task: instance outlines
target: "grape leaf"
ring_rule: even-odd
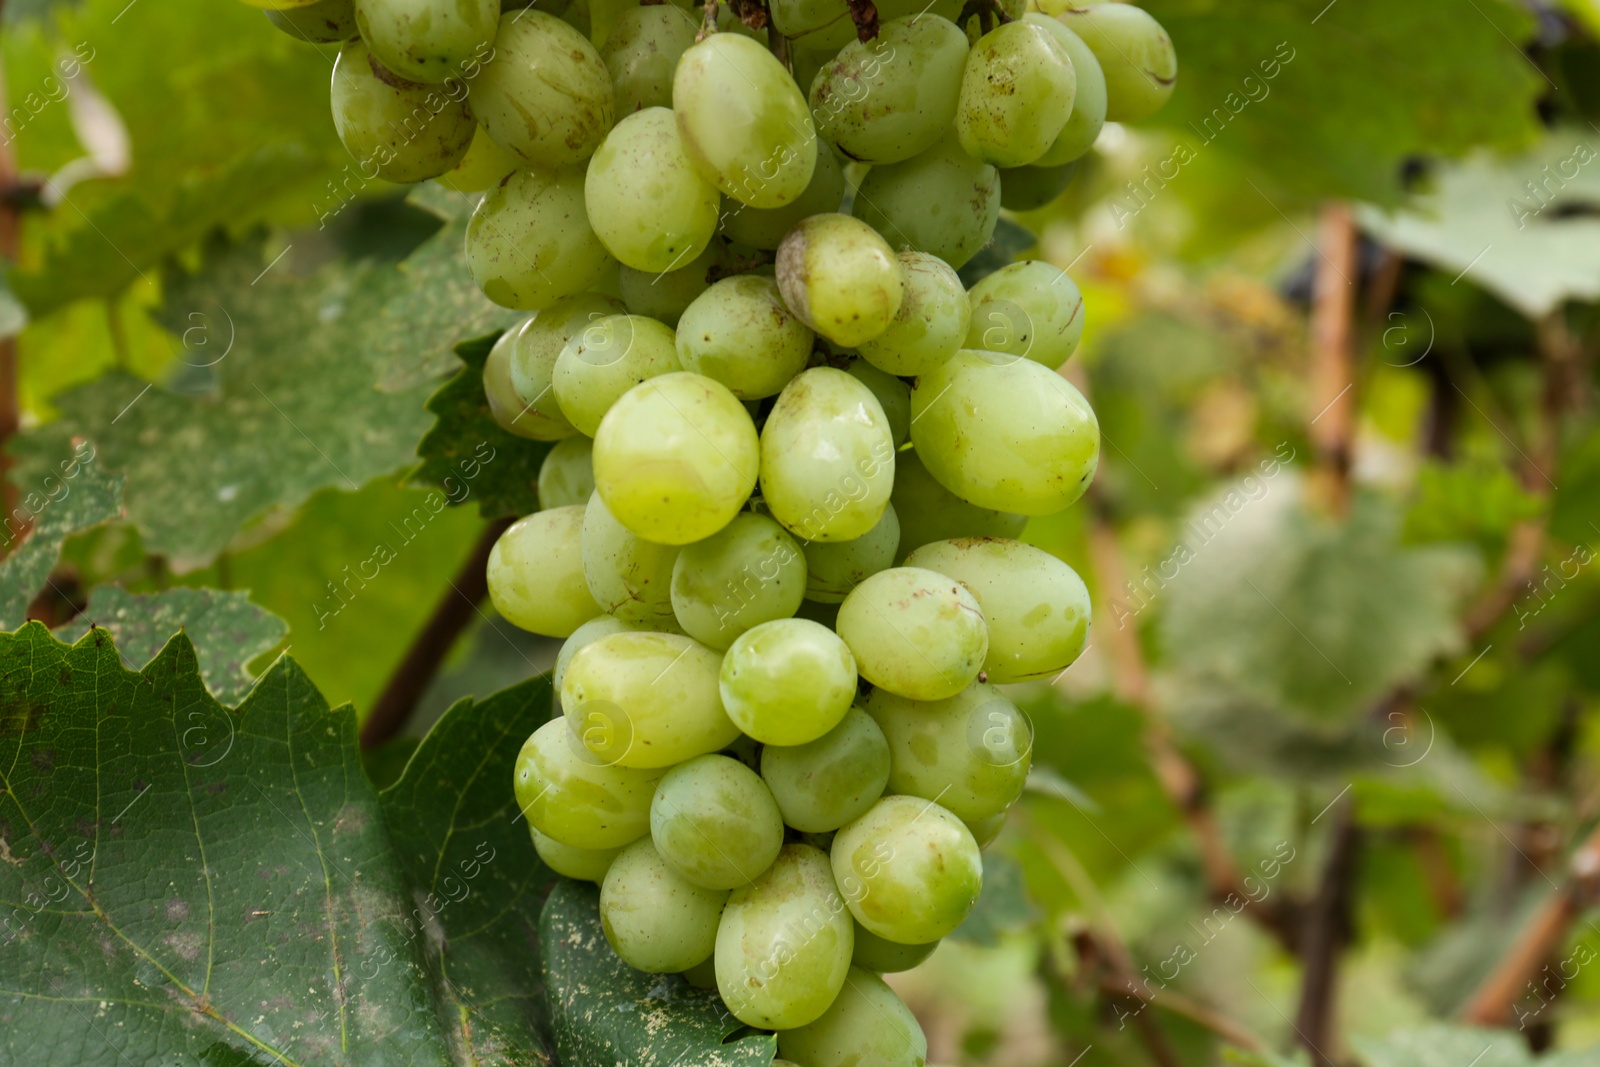
[[[770,1033],[724,1042],[743,1025],[726,1010],[714,991],[693,989],[678,975],[649,975],[626,966],[605,941],[598,910],[599,891],[595,886],[561,878],[549,896],[540,922],[541,942],[545,950],[545,980],[558,1052],[563,1062],[588,1067],[671,1067],[676,1064],[704,1067],[767,1067],[774,1057],[776,1042]]]
[[[1437,657],[1462,648],[1456,609],[1476,578],[1473,558],[1446,547],[1404,548],[1398,544],[1400,517],[1396,507],[1376,496],[1357,496],[1348,521],[1338,523],[1311,514],[1302,503],[1300,480],[1285,470],[1271,482],[1240,483],[1200,503],[1184,526],[1179,549],[1170,558],[1172,574],[1161,573],[1158,595],[1165,606],[1160,632],[1170,663],[1187,678],[1223,685],[1254,701],[1322,721],[1343,720],[1366,711],[1394,685],[1417,679]]]
[[[1002,935],[1030,928],[1038,919],[1039,913],[1027,896],[1022,869],[1015,859],[1005,853],[991,851],[985,854],[983,862],[983,881],[978,902],[966,918],[949,936],[953,939],[990,947],[1000,944]]]
[[[289,630],[285,621],[251,602],[247,592],[178,587],[151,594],[130,593],[118,586],[106,585],[95,588],[82,615],[53,631],[58,639],[71,644],[94,626],[107,630],[127,666],[136,670],[155,658],[174,632],[185,631],[196,646],[200,672],[208,690],[221,702],[232,707],[245,697],[255,681],[246,668],[251,660],[275,647]]]
[[[1591,301],[1600,296],[1600,220],[1592,216],[1600,206],[1600,140],[1592,131],[1557,130],[1533,151],[1502,161],[1482,152],[1461,163],[1441,166],[1433,180],[1433,188],[1402,210],[1389,215],[1369,206],[1360,213],[1363,227],[1385,243],[1454,276],[1483,287],[1530,318],[1540,318],[1567,300]]]
[[[68,535],[122,515],[124,479],[96,462],[93,447],[81,442],[77,447],[51,453],[45,460],[43,471],[18,472],[18,505],[5,520],[1,534],[10,550],[0,563],[0,629],[14,629],[24,622],[26,610],[36,595],[44,588]]]
[[[501,428],[492,417],[482,383],[482,369],[496,337],[488,336],[460,343],[454,350],[464,366],[427,401],[427,409],[437,420],[416,448],[422,462],[412,477],[412,484],[439,486],[455,504],[474,498],[483,517],[523,516],[538,510],[537,481],[539,470],[551,444],[523,439]]]
[[[1417,1028],[1397,1031],[1378,1039],[1357,1037],[1352,1041],[1366,1067],[1459,1067],[1470,1062],[1476,1067],[1526,1067],[1536,1062],[1542,1066],[1557,1067],[1564,1057],[1559,1055],[1535,1061],[1521,1036],[1515,1032],[1490,1030],[1470,1027],[1436,1024]]]
[[[362,773],[351,712],[329,707],[292,659],[279,658],[235,712],[205,693],[192,644],[179,634],[142,673],[125,669],[106,631],[94,630],[69,649],[33,623],[15,635],[0,635],[0,856],[0,898],[9,902],[0,957],[1,1059],[102,1066],[163,1062],[430,1066],[546,1062],[537,1006],[526,1002],[533,914],[542,872],[525,830],[505,818],[516,742],[548,701],[547,683],[536,682],[476,705],[460,703],[418,752],[401,781],[380,799]]]

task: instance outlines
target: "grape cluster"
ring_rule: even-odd
[[[552,443],[537,480],[542,509],[508,528],[488,560],[489,593],[502,616],[529,631],[565,639],[553,671],[561,713],[526,740],[513,787],[544,863],[562,875],[598,883],[605,936],[628,965],[715,988],[738,1020],[777,1032],[781,1055],[803,1067],[922,1065],[927,1045],[914,1018],[878,975],[915,966],[970,913],[982,885],[982,848],[997,835],[1029,772],[1032,726],[999,685],[1054,677],[1082,652],[1091,611],[1087,589],[1069,565],[1017,539],[1029,517],[1054,514],[1081,497],[1099,461],[1099,425],[1086,399],[1056,370],[1076,349],[1085,322],[1078,286],[1048,262],[1016,262],[965,288],[956,272],[990,240],[1002,208],[1030,210],[1057,197],[1107,121],[1137,121],[1164,103],[1177,71],[1170,39],[1143,10],[1117,3],[1027,11],[1015,0],[741,0],[704,9],[618,0],[256,0],[293,35],[341,45],[331,87],[335,127],[366,175],[484,193],[468,225],[464,253],[473,278],[493,302],[534,313],[498,338],[484,365],[483,387],[495,421],[521,437]]]

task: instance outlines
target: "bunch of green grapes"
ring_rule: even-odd
[[[1070,565],[1017,539],[1028,520],[1073,505],[1097,470],[1100,431],[1092,408],[1058,370],[1075,351],[1085,322],[1079,289],[1065,272],[1042,260],[1011,264],[965,289],[956,271],[989,241],[1001,210],[1039,207],[1060,193],[1106,121],[1136,121],[1162,106],[1177,74],[1172,42],[1148,14],[1124,3],[1085,7],[892,0],[853,11],[844,0],[737,0],[732,9],[612,0],[266,0],[273,23],[306,41],[341,44],[331,88],[335,126],[365,176],[401,183],[433,178],[477,202],[465,239],[467,267],[491,301],[532,314],[499,337],[483,369],[487,403],[501,427],[551,446],[537,480],[542,509],[509,527],[489,556],[488,589],[500,614],[529,631],[565,639],[554,670],[560,713],[526,740],[512,783],[542,860],[560,875],[597,882],[606,939],[630,966],[715,988],[738,1020],[777,1032],[781,1056],[800,1067],[923,1065],[927,1046],[916,1020],[879,975],[916,966],[967,916],[981,890],[983,857],[1028,778],[1032,727],[1002,686],[1058,676],[1086,645],[1090,595]]]

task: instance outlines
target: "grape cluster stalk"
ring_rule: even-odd
[[[1107,121],[1136,122],[1163,105],[1177,76],[1174,47],[1155,19],[1133,5],[991,0],[743,0],[704,8],[615,0],[256,0],[287,33],[340,47],[330,91],[336,131],[367,173],[482,195],[466,229],[465,262],[490,301],[531,314],[495,342],[482,381],[495,422],[519,437],[552,443],[537,480],[541,510],[514,523],[492,549],[486,578],[495,608],[518,627],[565,640],[553,671],[560,712],[525,741],[511,783],[544,864],[563,876],[597,882],[606,940],[627,965],[714,989],[741,1023],[776,1032],[782,1065],[921,1067],[927,1044],[915,1018],[880,976],[916,966],[967,917],[981,890],[984,856],[1028,778],[1033,728],[1001,686],[1057,677],[1085,648],[1091,598],[1071,566],[1018,539],[1029,517],[1056,514],[1083,495],[1099,462],[1099,426],[1088,402],[1058,371],[1081,340],[1084,301],[1071,277],[1046,261],[1013,262],[966,288],[956,272],[990,242],[1001,211],[1037,209],[1058,197]]]

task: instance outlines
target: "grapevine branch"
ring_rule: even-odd
[[[1323,208],[1319,222],[1319,255],[1313,282],[1311,396],[1308,431],[1317,457],[1313,483],[1322,503],[1336,516],[1348,511],[1355,410],[1352,346],[1352,323],[1356,297],[1357,241],[1352,209],[1345,203],[1331,203]]]
[[[1296,1034],[1318,1067],[1335,1067],[1335,1062],[1326,1050],[1336,1035],[1334,1029],[1338,958],[1352,935],[1352,903],[1359,834],[1353,797],[1346,796],[1337,807],[1330,849],[1316,896],[1304,908],[1298,944],[1303,972],[1301,995],[1295,1026]]]

